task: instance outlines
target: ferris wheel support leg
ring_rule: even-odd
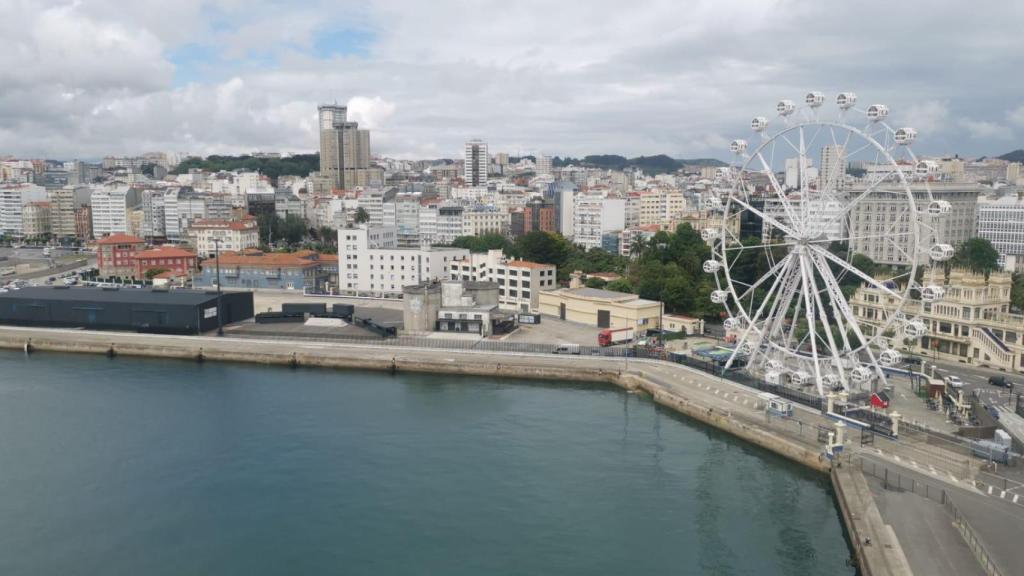
[[[814,299],[819,309],[826,333],[827,339],[833,359],[840,381],[844,388],[846,387],[845,375],[841,368],[841,360],[839,356],[834,337],[832,333],[831,326],[827,321],[827,316],[817,284],[814,278],[814,272],[817,268],[814,264],[811,255],[807,254],[805,257],[807,261],[808,271],[808,277],[810,281]],[[819,382],[819,392],[822,392],[821,382]]]
[[[729,369],[732,365],[736,356],[742,345],[746,340],[759,319],[763,311],[765,306],[771,299],[772,295],[778,286],[778,282],[771,286],[764,300],[762,301],[755,314],[750,320],[749,324],[744,332],[742,337],[737,341],[736,346],[726,363],[724,369]],[[792,259],[788,254],[783,261],[783,273],[787,273],[791,265]],[[757,353],[755,348],[748,359],[748,365],[752,363]]]
[[[817,341],[818,337],[814,311],[810,293],[811,284],[808,278],[809,274],[806,265],[806,254],[800,254],[800,271],[803,277],[803,282],[804,288],[803,292],[805,311],[809,331],[816,382],[816,386],[820,395],[823,395],[822,391],[821,372],[817,346]]]

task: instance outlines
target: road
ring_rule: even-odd
[[[895,470],[902,476],[943,489],[956,507],[974,530],[1005,575],[1018,574],[1020,567],[1024,565],[1024,515],[1024,507],[1013,504],[1005,500],[989,496],[966,485],[937,484],[934,478],[920,470],[896,464],[886,458],[864,453],[863,458]],[[908,494],[904,497],[912,497]]]
[[[1008,373],[993,369],[971,365],[938,361],[926,360],[925,372],[931,374],[931,365],[935,365],[935,375],[940,378],[949,375],[955,375],[960,377],[964,382],[965,395],[976,391],[982,402],[992,405],[1005,405],[1012,398],[1010,389],[989,384],[988,379],[992,376],[1001,376],[1018,385],[1024,384],[1024,375]]]

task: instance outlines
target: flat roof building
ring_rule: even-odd
[[[541,314],[557,317],[561,319],[604,328],[633,328],[639,330],[654,330],[660,328],[663,308],[662,302],[642,299],[633,294],[589,288],[565,288],[540,292],[540,310]]]
[[[218,294],[212,291],[48,286],[25,288],[0,294],[0,324],[130,331],[164,333],[197,334],[214,330],[218,327]],[[222,296],[220,314],[225,325],[254,317],[252,292],[224,292]]]

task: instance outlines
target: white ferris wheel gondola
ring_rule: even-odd
[[[944,262],[950,260],[955,254],[955,250],[950,244],[934,244],[929,251],[929,255],[932,260],[938,262]]]

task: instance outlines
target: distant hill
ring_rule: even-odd
[[[687,165],[712,166],[727,166],[724,162],[714,159],[675,159],[663,154],[652,156],[641,156],[633,158],[628,158],[618,155],[589,155],[582,158],[554,158],[553,163],[555,167],[574,165],[613,170],[623,170],[631,167],[640,169],[649,174],[673,173]]]
[[[1018,149],[1011,152],[1002,155],[997,158],[1006,161],[1013,162],[1024,163],[1024,149]]]
[[[319,170],[319,153],[299,154],[281,158],[259,158],[247,155],[239,156],[230,156],[212,155],[205,158],[189,158],[179,163],[171,174],[183,174],[194,168],[212,171],[231,171],[235,170],[258,171],[276,181],[280,175],[295,175],[305,177],[311,172]]]

